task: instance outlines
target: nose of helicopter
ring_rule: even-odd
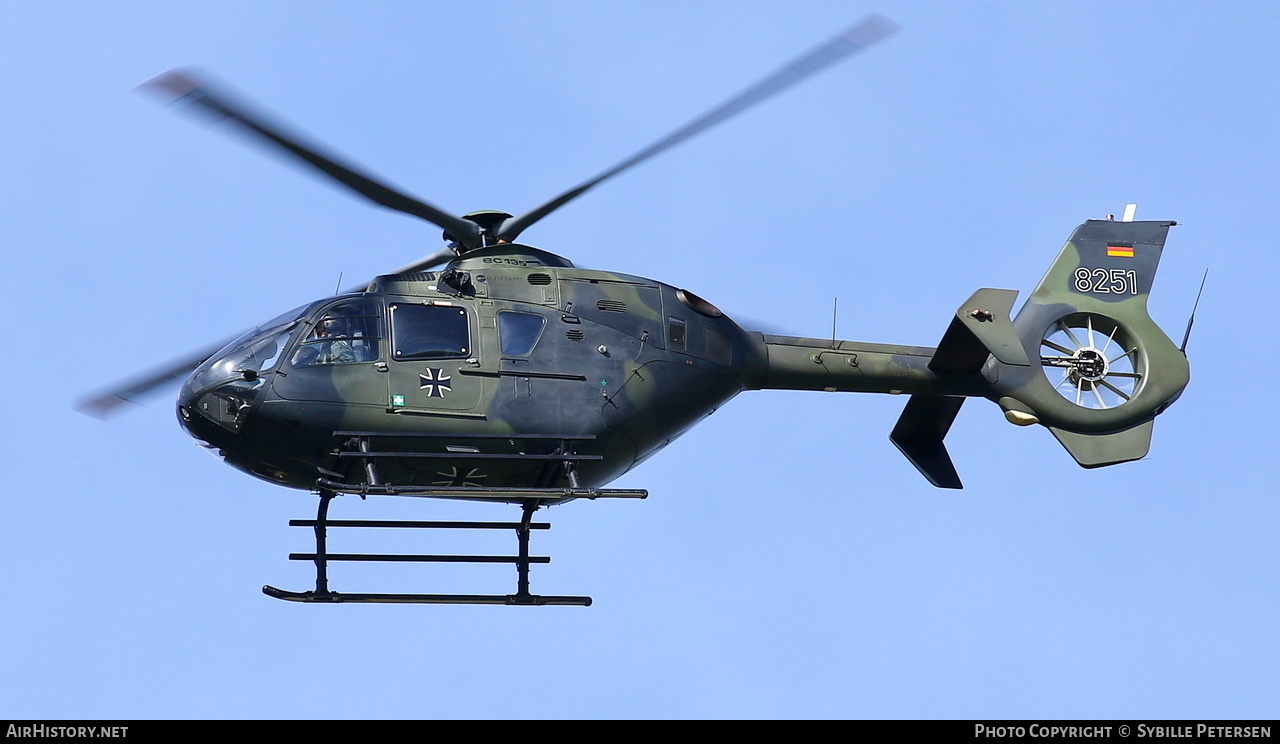
[[[190,380],[183,387],[177,400],[176,411],[180,425],[203,446],[228,464],[249,474],[276,484],[305,489],[311,488],[315,478],[314,468],[300,458],[282,441],[277,430],[270,425],[271,416],[264,417],[256,411],[255,398],[262,388],[251,390],[235,382],[204,390],[194,389]]]
[[[245,428],[268,386],[269,373],[279,361],[299,318],[307,310],[306,306],[293,310],[237,338],[200,364],[185,381],[179,394],[176,411],[180,424],[196,439],[229,461],[245,457]]]
[[[234,450],[241,431],[247,419],[253,398],[252,391],[238,389],[235,382],[200,390],[193,386],[194,376],[183,385],[177,401],[176,412],[180,424],[191,436],[210,448],[225,451]]]

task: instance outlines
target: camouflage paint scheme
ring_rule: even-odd
[[[1017,316],[1011,317],[1016,291],[983,289],[960,307],[937,348],[765,335],[745,330],[701,298],[661,282],[610,272],[578,269],[560,256],[508,242],[466,251],[441,272],[420,271],[379,277],[364,292],[325,299],[299,310],[292,323],[245,336],[205,362],[184,385],[178,401],[179,420],[188,431],[241,470],[284,486],[312,490],[321,476],[357,486],[367,480],[358,459],[338,454],[350,445],[334,432],[376,432],[379,451],[437,454],[433,459],[384,457],[377,463],[384,483],[431,487],[564,487],[569,479],[562,460],[450,458],[450,453],[563,455],[557,436],[587,436],[572,451],[600,458],[579,463],[580,486],[600,487],[636,466],[743,390],[779,389],[907,394],[911,397],[890,438],[934,485],[961,487],[942,442],[964,398],[982,396],[999,404],[1013,423],[1048,427],[1083,467],[1095,467],[1140,458],[1148,451],[1152,420],[1178,397],[1190,378],[1186,357],[1151,320],[1145,307],[1170,222],[1091,220],[1079,226]],[[361,298],[375,308],[381,336],[376,359],[301,367],[290,361],[332,307]],[[470,342],[465,354],[443,359],[396,359],[388,308],[402,305],[454,306],[465,313]],[[508,310],[545,318],[537,343],[525,354],[502,354],[498,314]],[[282,338],[260,370],[237,366],[256,341]],[[1043,339],[1063,329],[1077,343],[1051,345]],[[450,436],[426,439],[393,435],[424,432]]]
[[[491,209],[458,216],[396,188],[186,71],[169,71],[141,87],[220,121],[373,204],[421,219],[444,231],[445,248],[349,294],[325,298],[274,319],[218,349],[205,349],[85,402],[83,409],[100,416],[195,367],[181,390],[176,411],[184,428],[235,467],[273,483],[318,493],[317,518],[294,523],[315,528],[316,553],[289,556],[316,563],[316,590],[302,593],[263,587],[268,596],[294,601],[589,605],[590,597],[538,597],[529,592],[529,565],[550,559],[528,555],[535,509],[577,498],[644,498],[642,489],[599,489],[657,452],[741,391],[770,389],[906,394],[909,399],[889,438],[933,485],[962,487],[943,440],[964,400],[981,395],[997,403],[1014,425],[1044,424],[1084,468],[1142,458],[1149,447],[1153,419],[1178,397],[1190,378],[1186,357],[1151,320],[1145,306],[1170,222],[1089,221],[1078,228],[1015,318],[1015,290],[980,289],[959,307],[935,348],[768,335],[745,330],[697,295],[657,281],[618,273],[578,269],[564,258],[516,242],[526,229],[587,191],[894,34],[898,24],[873,14],[639,151],[519,216]],[[341,594],[327,588],[329,560],[513,562],[517,569],[517,592],[510,595]],[[334,555],[327,550],[327,528],[364,526],[516,530],[518,556]],[[523,510],[519,523],[329,521],[329,501],[345,492],[516,502]]]

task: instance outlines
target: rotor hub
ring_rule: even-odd
[[[504,221],[511,218],[511,214],[496,210],[480,210],[463,215],[462,218],[479,226],[480,230],[480,244],[476,246],[467,246],[470,248],[483,247],[495,244],[499,241],[496,237]],[[458,239],[446,228],[443,233],[444,240],[449,243],[455,243]]]
[[[1141,349],[1115,319],[1095,313],[1075,313],[1059,319],[1050,325],[1041,341],[1041,365],[1055,391],[1078,406],[1099,410],[1122,406],[1138,394],[1145,372],[1145,362]]]
[[[1109,364],[1104,354],[1098,349],[1091,347],[1084,347],[1075,351],[1071,359],[1071,376],[1077,380],[1085,380],[1091,382],[1096,382],[1106,377],[1109,370]]]

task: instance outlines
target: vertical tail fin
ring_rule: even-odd
[[[998,400],[1012,422],[1046,424],[1082,467],[1096,467],[1142,458],[1148,450],[1152,420],[1178,397],[1190,379],[1187,357],[1152,320],[1146,307],[1171,221],[1116,222],[1109,220],[1090,220],[1077,228],[1013,322],[1029,356],[1040,361],[1029,368],[1007,370],[997,385]]]
[[[1007,420],[1018,425],[1044,424],[1082,467],[1091,468],[1144,458],[1149,448],[1154,418],[1176,400],[1190,379],[1187,357],[1151,319],[1146,305],[1171,222],[1092,220],[1078,226],[1012,323],[1009,318],[1017,293],[1010,290],[980,289],[960,308],[927,366],[934,372],[955,379],[980,375],[988,386],[986,395],[1003,407]],[[960,488],[961,484],[943,441],[964,399],[956,395],[922,392],[913,394],[889,438],[935,487]]]

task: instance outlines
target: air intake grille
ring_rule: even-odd
[[[553,278],[549,275],[541,273],[532,273],[526,276],[529,284],[538,286],[549,285]]]
[[[627,306],[623,301],[602,299],[596,302],[597,309],[608,312],[623,313],[627,312]]]
[[[585,337],[585,333],[578,329],[572,329],[566,332],[566,336],[569,340],[576,341],[582,341]]]

